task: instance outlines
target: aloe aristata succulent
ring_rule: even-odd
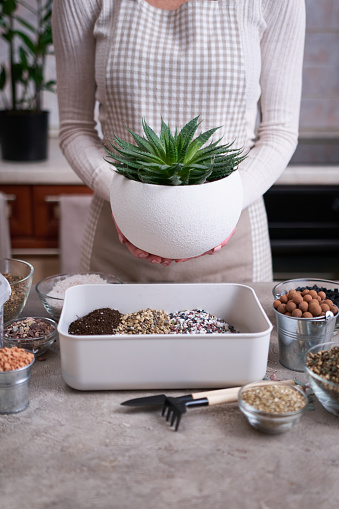
[[[201,123],[198,116],[189,121],[179,132],[172,133],[169,126],[161,118],[161,131],[159,136],[151,129],[143,118],[142,122],[144,137],[125,127],[135,140],[135,145],[121,139],[114,134],[110,142],[114,152],[105,147],[109,157],[106,161],[115,166],[115,171],[129,179],[149,184],[164,185],[192,185],[219,180],[229,175],[237,169],[240,162],[245,159],[247,155],[242,155],[243,149],[232,148],[234,141],[225,145],[220,144],[221,139],[205,144],[220,127],[213,128],[200,134],[194,138],[195,133]]]

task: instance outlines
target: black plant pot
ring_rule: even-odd
[[[9,110],[0,111],[0,139],[2,158],[9,161],[39,161],[46,160],[48,156],[48,122],[49,112],[45,111],[39,112],[20,110],[13,111]]]

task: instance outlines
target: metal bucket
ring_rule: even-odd
[[[30,364],[19,369],[11,371],[4,371],[0,372],[0,414],[18,413],[28,407],[29,401],[29,383],[31,375],[31,369],[35,359],[34,358]]]
[[[292,370],[303,372],[303,368],[304,364],[303,359],[307,350],[313,346],[331,341],[334,331],[336,323],[336,317],[331,312],[327,312],[325,317],[317,318],[296,318],[291,316],[287,316],[275,310],[278,335],[279,349],[279,361],[285,367]]]
[[[308,288],[310,289],[316,286],[320,289],[325,290],[339,291],[339,283],[333,281],[315,278],[301,278],[299,279],[293,279],[278,283],[274,287],[272,291],[274,298],[277,299],[281,297],[281,295],[287,294],[290,290],[294,289],[303,288]],[[336,329],[339,329],[339,314],[338,312],[336,323]]]

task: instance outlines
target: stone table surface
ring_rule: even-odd
[[[61,373],[59,344],[58,339],[49,351],[33,364],[28,408],[19,414],[0,415],[0,507],[6,509],[85,509],[89,508],[146,509],[293,509],[298,508],[317,509],[337,506],[339,491],[339,419],[324,410],[316,399],[314,406],[291,431],[278,435],[265,435],[249,426],[235,403],[189,410],[182,419],[179,430],[175,433],[166,423],[158,411],[128,409],[120,405],[122,400],[163,391],[78,391],[66,386]],[[305,381],[304,374],[284,369],[279,363],[278,346],[271,283],[253,283],[252,286],[274,327],[271,336],[267,375],[282,380],[292,378]],[[47,316],[33,288],[22,316]],[[181,395],[186,391],[165,391],[172,395]]]

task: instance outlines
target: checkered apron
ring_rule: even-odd
[[[103,116],[102,128],[106,145],[113,131],[117,136],[133,142],[124,126],[142,134],[141,119],[145,118],[147,122],[156,132],[160,131],[161,116],[173,129],[180,128],[198,114],[202,121],[201,130],[207,130],[220,125],[214,139],[224,136],[224,142],[236,139],[235,147],[247,146],[245,114],[245,71],[237,19],[236,2],[232,0],[192,0],[171,11],[153,7],[144,0],[117,0],[112,2],[109,17],[106,10],[96,25],[110,23],[106,43],[105,65],[97,66],[97,78],[105,83],[105,96],[100,108]],[[82,260],[82,269],[114,273],[127,282],[218,282],[231,281],[236,282],[267,279],[260,269],[262,262],[256,262],[256,256],[266,250],[260,246],[256,248],[252,235],[252,219],[257,214],[266,217],[262,203],[254,204],[254,216],[249,209],[242,213],[236,232],[226,247],[212,256],[205,256],[179,264],[173,263],[167,268],[135,257],[119,242],[112,219],[110,204],[95,196],[92,205],[90,218],[85,239]],[[269,253],[264,265],[270,268]]]

